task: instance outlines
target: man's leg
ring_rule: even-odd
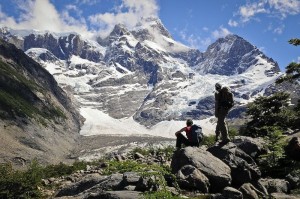
[[[220,112],[218,120],[218,124],[220,132],[221,132],[222,138],[222,142],[226,142],[230,141],[228,134],[228,130],[227,126],[225,122],[225,117],[227,116],[228,112],[226,110],[222,109]]]
[[[189,146],[190,143],[187,138],[180,133],[177,137],[176,144],[176,148],[179,148],[180,149],[182,144],[187,145],[185,146]]]
[[[216,143],[219,139],[220,133],[220,126],[219,119],[220,121],[219,116],[219,114],[217,118],[217,123],[215,133],[216,137],[215,138]]]

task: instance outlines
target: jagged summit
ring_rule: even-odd
[[[203,73],[207,73],[225,75],[229,75],[240,74],[244,72],[253,65],[257,64],[259,57],[264,59],[268,62],[273,65],[274,72],[280,71],[278,64],[271,59],[266,57],[259,49],[241,37],[237,35],[232,34],[227,36],[224,38],[220,38],[215,42],[209,46],[203,56],[204,61],[200,63],[196,66],[197,70]]]
[[[143,29],[147,28],[154,32],[158,33],[169,38],[172,38],[171,34],[169,32],[165,27],[159,18],[155,17],[149,17],[145,19],[142,19],[143,23],[140,23],[136,26],[135,31],[137,31],[139,29]]]

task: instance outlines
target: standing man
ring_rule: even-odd
[[[216,90],[215,95],[215,115],[217,118],[217,124],[215,134],[216,132],[216,142],[218,141],[220,133],[221,135],[221,143],[224,144],[229,143],[230,139],[228,135],[228,130],[227,126],[225,122],[225,119],[228,114],[229,110],[233,107],[234,103],[233,99],[233,95],[230,91],[230,90],[227,86],[222,87],[222,85],[216,82],[215,87]]]

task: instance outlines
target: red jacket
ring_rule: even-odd
[[[189,141],[192,141],[191,132],[191,126],[189,126],[185,127],[185,129],[186,135]]]

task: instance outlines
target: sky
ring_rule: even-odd
[[[9,27],[15,29],[30,29],[43,30],[57,32],[77,32],[87,38],[93,39],[96,36],[106,37],[113,28],[115,24],[121,23],[126,25],[129,29],[134,27],[137,23],[148,17],[158,17],[170,33],[174,39],[190,47],[199,49],[201,52],[205,52],[208,46],[214,42],[220,37],[224,37],[229,34],[235,34],[240,36],[252,44],[256,46],[268,56],[276,60],[283,71],[288,64],[292,62],[300,62],[300,48],[289,44],[287,41],[293,38],[300,38],[300,0],[205,0],[95,0],[0,0],[0,25]]]

